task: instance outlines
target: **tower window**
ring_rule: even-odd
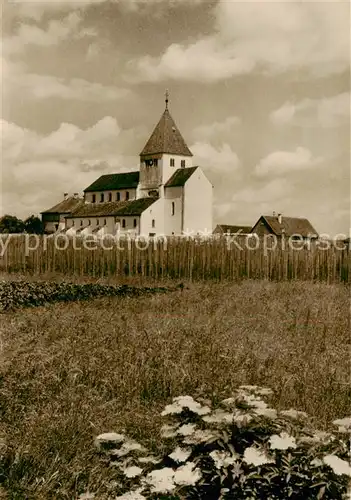
[[[126,200],[129,200],[129,193],[130,192],[126,191]]]
[[[88,224],[90,227],[91,223],[91,220],[88,220]]]
[[[185,168],[185,160],[181,160],[181,168]]]
[[[96,220],[96,224],[98,227],[99,223],[99,219]]]
[[[117,192],[116,195],[116,201],[120,201],[120,192]]]
[[[104,193],[101,193],[100,196],[100,201],[103,202],[104,202]]]
[[[172,202],[171,209],[172,216],[176,215],[175,214],[175,202]]]
[[[94,193],[92,196],[92,203],[95,203],[96,201],[96,196]]]
[[[112,193],[109,193],[108,196],[108,201],[111,202],[112,200]]]
[[[134,228],[138,227],[137,226],[137,219],[134,219],[133,224]]]
[[[155,219],[152,219],[152,228],[155,228]]]
[[[125,228],[126,226],[126,220],[124,219],[122,219],[122,227]]]
[[[83,220],[80,221],[80,226],[84,225],[83,224]]]
[[[170,160],[170,166],[173,167],[175,166],[175,160],[176,159],[172,158]]]

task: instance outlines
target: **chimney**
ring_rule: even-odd
[[[74,193],[74,199],[78,199],[78,193]]]
[[[68,198],[68,193],[64,193],[64,200],[67,200]]]
[[[279,224],[282,224],[282,215],[280,212],[278,215],[278,220]]]

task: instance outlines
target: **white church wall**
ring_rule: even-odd
[[[104,194],[104,203],[109,202],[109,194],[111,194],[111,202],[122,201],[127,201],[127,191],[129,194],[129,200],[133,200],[136,199],[137,189],[134,188],[132,189],[111,190],[103,191],[89,192],[85,193],[85,203],[93,203],[93,195],[95,195],[95,203],[102,203],[101,198],[101,194]],[[121,194],[120,195],[120,200],[117,200],[117,193]]]
[[[193,231],[194,233],[207,231],[207,232],[212,233],[213,220],[212,212],[213,190],[212,185],[206,177],[202,170],[199,167],[187,181],[184,188],[184,231]]]
[[[165,234],[168,236],[181,234],[182,216],[182,187],[169,187],[165,188],[164,219]]]
[[[164,200],[165,199],[161,198],[156,201],[148,208],[141,214],[140,221],[140,234],[144,236],[149,236],[149,234],[164,235]]]
[[[181,161],[184,160],[185,162],[185,168],[192,167],[192,157],[188,156],[175,155],[169,154],[163,154],[161,160],[159,161],[161,166],[162,172],[162,180],[163,184],[167,182],[171,177],[178,169],[182,168]],[[174,161],[174,166],[170,166],[170,161],[172,158]]]

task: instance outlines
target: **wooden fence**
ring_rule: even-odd
[[[329,283],[349,283],[351,278],[350,248],[341,242],[337,245],[330,242],[316,242],[308,244],[299,242],[294,242],[294,248],[286,243],[278,242],[275,248],[269,248],[273,243],[263,239],[242,237],[238,237],[234,240],[223,238],[201,240],[177,238],[146,240],[133,240],[129,239],[94,241],[87,239],[59,238],[29,235],[2,235],[0,241],[0,270],[11,273],[16,272],[36,274],[55,273],[70,275],[101,277],[116,276],[139,276],[157,278],[172,278],[190,280],[234,280],[245,279],[292,280],[323,281]]]

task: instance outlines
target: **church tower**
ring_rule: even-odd
[[[140,169],[139,188],[141,197],[156,195],[163,196],[162,187],[178,169],[184,168],[192,166],[192,154],[185,142],[174,121],[168,109],[168,99],[169,95],[167,90],[165,100],[166,106],[162,115],[145,146],[140,154]]]

